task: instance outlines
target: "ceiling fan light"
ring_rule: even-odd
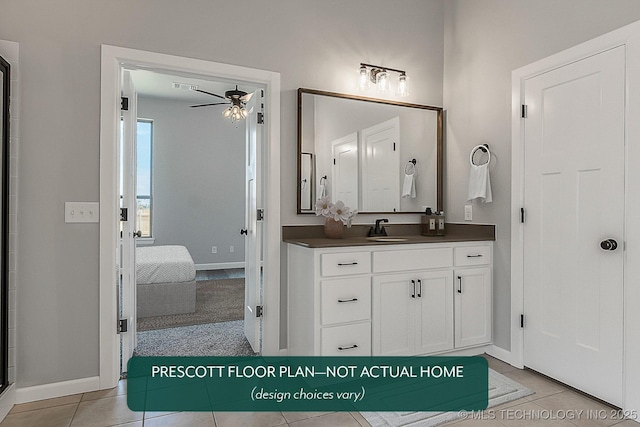
[[[223,115],[225,118],[229,118],[232,114],[232,110],[230,106],[223,111]]]

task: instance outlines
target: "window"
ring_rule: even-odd
[[[152,154],[153,124],[152,120],[138,119],[137,124],[137,189],[136,193],[137,197],[136,230],[140,230],[143,238],[152,238]]]
[[[140,230],[142,238],[152,238],[152,152],[153,130],[153,121],[148,119],[137,119],[137,149],[136,158],[137,162],[136,169],[137,175],[136,179],[137,183],[136,194],[137,207],[136,212],[136,230]],[[121,136],[120,141],[121,145],[120,152],[123,153],[123,123],[121,120]],[[121,174],[120,181],[120,196],[121,202],[123,197],[123,178]],[[120,172],[123,173],[123,160],[121,157],[120,162]]]

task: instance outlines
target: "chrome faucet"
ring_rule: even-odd
[[[381,222],[388,223],[389,221],[388,219],[384,218],[382,219],[377,219],[375,222],[375,227],[371,227],[368,234],[368,237],[381,236],[387,236],[387,232],[385,228],[385,227],[380,225]]]

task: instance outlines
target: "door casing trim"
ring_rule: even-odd
[[[640,160],[640,143],[633,146],[630,142],[640,142],[640,124],[628,117],[637,117],[640,113],[640,21],[616,30],[515,70],[512,73],[512,145],[511,208],[511,351],[501,351],[505,361],[520,368],[524,368],[524,331],[520,326],[520,315],[524,313],[524,256],[523,225],[520,221],[520,209],[524,207],[524,151],[525,119],[521,118],[521,105],[526,104],[524,97],[524,83],[528,79],[616,47],[624,46],[626,55],[625,144],[625,206],[623,278],[624,307],[623,334],[624,338],[622,367],[623,371],[623,410],[640,412],[640,384],[626,379],[640,377],[640,366],[631,362],[640,359],[640,341],[636,338],[640,327],[640,311],[632,308],[640,305],[640,290],[624,284],[632,283],[628,279],[640,276],[640,265],[629,263],[629,259],[640,259],[640,249],[626,243],[640,243],[640,226],[632,223],[634,209],[640,208],[640,172],[629,170],[630,159]]]
[[[263,185],[263,207],[265,211],[265,221],[263,225],[264,276],[263,303],[268,308],[263,318],[263,338],[262,355],[279,355],[280,313],[280,111],[280,73],[164,54],[106,45],[101,45],[100,173],[100,266],[99,270],[100,302],[100,375],[100,390],[115,387],[119,378],[119,342],[117,333],[116,298],[116,288],[117,278],[115,257],[117,229],[116,183],[117,139],[117,129],[120,93],[120,71],[123,66],[147,67],[234,80],[242,80],[265,86],[266,105],[263,161],[265,166]]]

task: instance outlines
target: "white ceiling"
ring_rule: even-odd
[[[199,89],[209,92],[224,96],[225,91],[235,89],[235,85],[238,84],[238,89],[249,93],[254,91],[259,88],[254,85],[247,84],[242,81],[225,81],[221,79],[216,80],[216,81],[196,76],[169,74],[171,73],[155,70],[140,69],[130,70],[134,86],[139,96],[170,99],[175,100],[182,100],[196,103],[223,102],[222,99],[187,89],[174,89],[173,83],[182,83],[190,85],[197,85]]]

